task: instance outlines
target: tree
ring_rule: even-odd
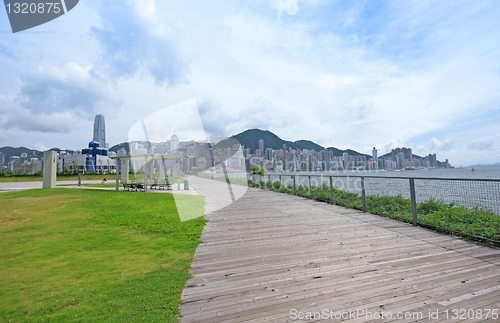
[[[251,167],[249,168],[250,174],[254,175],[258,175],[263,176],[264,174],[264,170],[263,168],[255,167]]]

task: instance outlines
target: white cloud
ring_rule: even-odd
[[[417,148],[412,151],[416,154],[420,154],[425,155],[429,153],[436,153],[438,156],[438,160],[449,159],[453,166],[465,166],[475,164],[479,164],[492,163],[500,159],[500,135],[496,135],[494,136],[488,136],[468,140],[460,137],[448,137],[443,140],[433,138],[426,143],[417,147]]]
[[[154,0],[135,0],[134,3],[135,10],[139,13],[139,15],[146,19],[149,19],[153,17],[156,11],[156,1]]]
[[[43,143],[38,143],[36,144],[35,145],[35,149],[39,151],[45,151],[49,149],[50,148],[46,147]]]
[[[60,134],[71,133],[73,129],[78,128],[82,118],[92,118],[94,113],[101,112],[105,113],[110,111],[119,112],[123,105],[121,100],[110,86],[109,82],[99,75],[89,66],[83,66],[72,62],[59,67],[51,65],[40,65],[33,71],[21,74],[21,85],[18,94],[11,98],[4,95],[0,101],[3,111],[0,120],[0,126],[4,129],[19,130],[29,133],[36,132]]]
[[[464,139],[455,137],[448,137],[444,140],[440,140],[436,138],[432,138],[430,141],[430,144],[428,148],[429,151],[435,151],[444,152],[459,149],[463,149],[465,144]]]
[[[467,144],[467,148],[472,150],[481,151],[499,151],[500,149],[500,135],[495,135],[497,136],[490,136],[476,139],[472,140]]]
[[[133,78],[139,74],[150,74],[157,84],[173,87],[180,84],[189,84],[190,65],[192,60],[192,53],[185,43],[187,37],[185,28],[174,21],[180,18],[158,13],[155,1],[149,0],[145,1],[121,2],[118,6],[115,2],[105,1],[99,3],[102,22],[99,26],[91,27],[91,34],[98,42],[102,50],[99,61],[113,78]]]
[[[282,13],[284,12],[290,15],[294,15],[298,12],[299,8],[298,4],[298,0],[270,0],[270,8],[276,10],[278,19],[280,19]]]
[[[107,111],[112,104],[116,110],[119,106],[119,99],[110,88],[110,84],[93,70],[90,66],[81,66],[76,63],[70,62],[61,67],[57,67],[52,65],[44,65],[40,66],[33,72],[24,73],[21,75],[22,85],[19,93],[16,98],[15,102],[25,109],[35,114],[43,113],[47,115],[50,115],[56,112],[63,112],[70,111],[74,114],[85,116],[91,115],[97,111]]]
[[[477,150],[493,163],[496,155],[479,147],[496,147],[495,139],[477,139],[497,136],[495,117],[500,101],[498,94],[500,80],[498,58],[499,53],[500,6],[492,1],[464,1],[456,4],[415,1],[411,2],[387,2],[382,6],[365,1],[275,1],[241,2],[203,1],[191,3],[129,0],[124,1],[87,2],[85,14],[92,10],[95,17],[81,33],[92,37],[59,34],[45,37],[55,48],[45,48],[37,57],[40,41],[33,43],[35,38],[14,38],[17,43],[0,40],[0,68],[7,75],[0,79],[0,95],[8,110],[22,108],[19,113],[40,130],[43,126],[34,122],[34,116],[50,115],[54,104],[60,122],[72,122],[71,116],[90,127],[96,105],[114,112],[114,107],[127,105],[127,113],[116,116],[116,123],[107,122],[109,137],[118,143],[127,140],[125,131],[138,120],[166,106],[193,99],[197,100],[207,134],[229,136],[255,126],[265,128],[288,140],[309,139],[324,145],[370,152],[373,145],[380,149],[379,154],[396,147],[413,145],[414,151],[421,147],[443,151],[439,158],[465,160]],[[2,113],[0,120],[14,120],[12,113]],[[34,140],[17,131],[16,135],[35,145]],[[66,109],[63,102],[75,102],[75,109]],[[16,96],[20,105],[8,105]],[[88,106],[88,115],[76,113]],[[4,53],[14,54],[19,65]],[[286,19],[282,14],[293,15],[293,19]],[[283,19],[276,21],[274,12]],[[79,42],[69,42],[70,36]]]

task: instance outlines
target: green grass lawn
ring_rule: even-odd
[[[186,281],[189,277],[188,271],[205,221],[203,216],[180,223],[172,194],[132,194],[124,192],[64,189],[33,190],[0,194],[0,276],[0,322],[113,322],[175,322],[181,293]],[[202,196],[189,196],[192,200],[192,211],[202,215],[204,202]]]
[[[109,183],[101,184],[103,183],[89,184],[81,184],[81,186],[86,187],[90,187],[109,188],[114,188],[116,187],[116,183],[114,181],[113,183]],[[73,186],[78,186],[78,184],[59,184],[58,187]],[[122,185],[119,186],[122,187]]]

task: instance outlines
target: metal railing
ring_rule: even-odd
[[[437,178],[364,176],[338,175],[322,175],[279,173],[271,173],[263,176],[255,175],[249,175],[249,182],[252,186],[305,197],[358,209],[363,211],[398,219],[417,225],[427,226],[495,242],[500,244],[500,179]],[[344,193],[351,193],[350,198],[354,202],[345,204],[341,199],[337,198],[338,194],[348,196]]]

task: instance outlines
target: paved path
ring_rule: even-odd
[[[16,191],[34,189],[42,189],[42,181],[35,181],[33,182],[0,182],[0,193],[3,193],[11,191]],[[91,187],[83,186],[79,187],[75,185],[79,182],[74,180],[72,181],[57,181],[56,188],[88,189],[101,190],[116,190],[116,187]],[[172,190],[165,190],[149,189],[147,193],[166,193],[188,195],[199,195],[191,186],[189,190],[184,190],[183,185],[180,185],[180,190],[177,189],[177,184],[172,185]],[[82,180],[82,184],[100,184],[102,180]],[[109,184],[113,184],[116,182],[113,180],[106,182]],[[123,191],[123,186],[119,189]],[[73,185],[71,186],[63,186],[65,185]]]
[[[203,242],[196,250],[190,272],[194,277],[187,282],[181,298],[182,322],[289,322],[313,312],[325,310],[327,315],[340,315],[349,311],[361,311],[359,316],[344,317],[350,322],[366,321],[366,311],[376,314],[391,312],[394,322],[416,322],[416,319],[396,320],[397,313],[423,313],[418,322],[446,321],[446,308],[453,315],[452,309],[475,310],[484,309],[481,322],[485,320],[486,309],[500,309],[500,250],[486,247],[446,235],[381,217],[288,195],[253,189],[248,189],[247,193],[231,205],[208,214],[208,220],[201,238]],[[217,200],[217,189],[213,189],[213,181],[197,179],[192,181],[200,194],[205,195],[209,210],[227,202]],[[439,311],[439,319],[429,319],[429,312]],[[379,319],[375,322],[387,322],[391,319]]]
[[[209,215],[210,214],[231,204],[242,197],[247,191],[248,187],[245,186],[235,185],[228,186],[226,182],[215,180],[209,180],[194,176],[189,177],[190,184],[196,191],[199,194],[205,197],[205,214]]]

